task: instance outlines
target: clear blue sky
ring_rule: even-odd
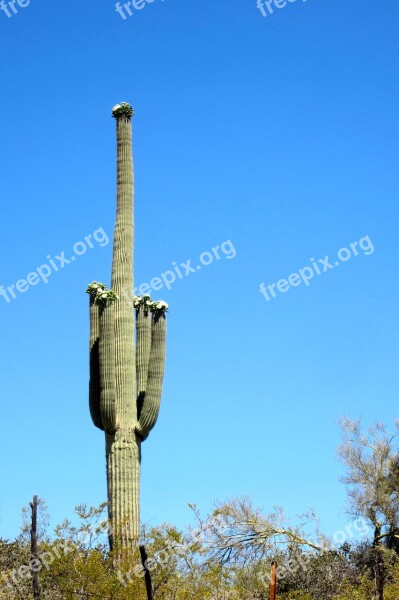
[[[182,527],[190,520],[189,501],[208,511],[214,500],[247,494],[266,510],[282,504],[292,516],[312,506],[321,517],[324,530],[331,534],[345,525],[345,490],[339,479],[342,470],[336,458],[339,415],[391,423],[398,414],[398,115],[398,0],[337,2],[333,0],[297,0],[263,17],[254,0],[218,1],[156,0],[124,21],[115,11],[114,0],[73,2],[32,2],[10,17],[0,11],[0,33],[2,42],[0,131],[1,157],[0,286],[12,286],[63,251],[70,258],[74,244],[101,227],[111,240],[115,207],[115,141],[111,107],[122,100],[133,103],[136,192],[136,283],[145,282],[189,258],[196,267],[200,254],[228,239],[233,243],[236,257],[224,256],[157,294],[170,303],[166,377],[160,419],[142,449],[142,518],[153,524],[168,521]],[[93,278],[109,283],[112,245],[95,244],[74,261],[51,275],[47,284],[37,281],[8,301],[0,295],[1,341],[1,442],[0,537],[17,535],[21,508],[35,493],[46,499],[55,523],[72,514],[75,503],[97,504],[106,499],[103,434],[91,424],[88,408],[88,299],[83,290]],[[347,261],[266,301],[259,284],[270,285],[327,255],[335,262],[339,250],[368,235],[375,252],[353,254]]]

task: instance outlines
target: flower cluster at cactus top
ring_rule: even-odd
[[[116,294],[113,290],[107,290],[107,286],[102,283],[94,281],[87,287],[86,292],[93,298],[95,303],[104,304],[107,302],[112,302],[120,298]]]
[[[123,102],[121,104],[117,104],[113,107],[112,111],[112,115],[114,118],[118,118],[122,116],[124,116],[128,118],[130,118],[134,115],[134,111],[132,107],[129,103]]]
[[[145,295],[143,296],[134,296],[133,298],[134,306],[138,311],[140,308],[144,308],[145,312],[148,313],[148,311],[158,315],[163,315],[167,312],[169,307],[167,303],[163,301],[155,301],[151,299],[149,295]]]

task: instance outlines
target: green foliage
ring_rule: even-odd
[[[395,431],[390,433],[384,425],[377,422],[366,430],[362,430],[360,420],[354,422],[346,418],[341,420],[342,443],[338,450],[340,458],[346,468],[346,474],[342,481],[347,485],[348,497],[348,511],[350,515],[364,517],[373,532],[372,544],[368,552],[367,569],[375,581],[375,597],[379,600],[384,600],[384,590],[389,583],[389,570],[392,559],[399,550],[399,470],[398,466],[399,438],[399,420],[395,424]]]
[[[183,532],[168,524],[143,529],[142,539],[147,551],[153,586],[154,600],[269,600],[269,580],[271,561],[278,560],[278,600],[375,600],[375,581],[369,566],[372,562],[372,545],[367,542],[352,546],[346,544],[339,550],[309,551],[304,541],[299,541],[300,528],[294,529],[295,535],[283,545],[270,543],[273,539],[277,523],[279,536],[284,524],[287,537],[291,529],[274,515],[273,519],[253,507],[251,514],[248,500],[236,500],[222,503],[215,510],[219,518],[200,519],[198,528]],[[66,519],[57,526],[51,536],[42,528],[38,551],[40,566],[39,577],[44,600],[147,600],[141,559],[137,548],[109,552],[107,541],[109,522],[106,517],[107,502],[96,508],[90,508],[83,504],[76,507],[74,523]],[[15,542],[0,540],[0,600],[32,600],[31,582],[28,565],[30,560],[29,540],[22,534]],[[396,600],[399,596],[399,560],[395,550],[386,549],[384,555],[386,574],[384,600]],[[235,555],[230,555],[231,560],[221,560],[220,550],[224,542],[231,548],[231,539],[239,533]],[[268,540],[262,551],[254,536],[247,544],[244,536],[245,528],[244,515],[247,520],[247,533],[267,534]],[[250,545],[255,543],[254,552],[250,553]]]

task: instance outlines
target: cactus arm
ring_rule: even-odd
[[[151,342],[151,335],[152,320],[150,311],[143,306],[136,309],[136,362],[137,384],[137,391],[139,396],[145,393],[147,385],[149,360],[150,360]]]
[[[101,419],[100,408],[100,381],[99,358],[99,307],[95,302],[93,297],[90,297],[90,369],[89,392],[89,407],[92,420],[95,426],[102,430],[104,430]]]
[[[99,353],[100,379],[100,407],[101,421],[104,429],[109,433],[113,433],[116,429],[117,420],[116,401],[115,368],[115,350],[114,327],[114,316],[115,304],[111,302],[100,307],[100,330]]]
[[[165,316],[152,315],[151,338],[151,351],[148,369],[148,375],[147,386],[136,430],[142,439],[145,439],[157,421],[160,405],[165,362],[166,322]]]

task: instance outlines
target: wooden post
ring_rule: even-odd
[[[271,570],[270,592],[270,600],[276,600],[277,594],[277,562],[273,560]]]
[[[144,573],[145,582],[147,595],[147,599],[149,600],[153,600],[152,587],[151,575],[146,562],[148,557],[144,546],[140,545],[139,547],[142,563],[145,570]]]
[[[39,576],[38,568],[37,567],[39,563],[37,555],[37,517],[38,497],[33,495],[33,500],[30,504],[32,516],[31,517],[31,527],[30,531],[31,543],[31,568],[33,587],[33,596],[34,600],[40,600],[41,595],[40,591]],[[34,567],[36,564],[36,568]]]

